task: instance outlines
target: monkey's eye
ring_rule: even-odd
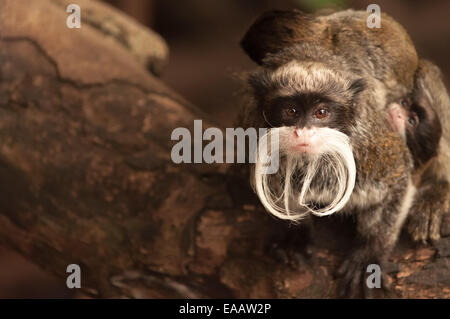
[[[410,125],[414,127],[415,126],[418,124],[418,118],[416,114],[414,113],[410,113],[408,117],[408,122]]]
[[[292,117],[296,115],[297,114],[297,110],[296,109],[292,107],[289,107],[284,110],[284,111],[287,116]]]
[[[410,106],[410,102],[409,99],[405,98],[401,100],[401,105],[406,108]]]
[[[318,119],[322,119],[328,116],[329,113],[327,109],[323,108],[319,108],[321,109],[316,110],[314,114],[314,116]]]

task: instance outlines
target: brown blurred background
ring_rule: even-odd
[[[239,40],[250,24],[264,10],[298,8],[309,13],[325,7],[364,9],[375,1],[353,0],[184,0],[109,0],[108,2],[160,33],[170,46],[170,61],[162,77],[164,82],[210,115],[217,124],[223,127],[231,126],[236,111],[237,99],[235,95],[239,85],[234,76],[240,72],[251,69],[254,65],[239,48]],[[391,15],[406,28],[415,44],[420,56],[430,59],[440,66],[445,76],[447,87],[450,87],[450,0],[379,0],[374,3],[379,5],[382,11]],[[39,267],[27,261],[20,256],[0,246],[0,298],[64,298],[82,296],[66,288],[65,282],[41,271]]]

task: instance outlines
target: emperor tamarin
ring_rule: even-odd
[[[392,130],[386,118],[386,112],[381,110],[379,106],[386,102],[389,91],[377,84],[377,79],[357,70],[352,69],[351,64],[345,57],[335,55],[332,50],[317,43],[294,44],[266,55],[261,69],[249,75],[248,80],[253,99],[245,111],[244,124],[248,127],[270,127],[269,134],[279,135],[280,170],[274,175],[265,174],[261,161],[256,161],[251,176],[251,181],[262,203],[269,212],[283,219],[297,221],[310,214],[322,216],[338,212],[356,219],[357,229],[361,242],[353,250],[340,268],[345,296],[358,296],[361,290],[368,292],[363,277],[368,264],[382,265],[394,246],[411,205],[415,192],[412,180],[413,160],[406,144],[398,133]],[[243,47],[249,52],[249,45]]]
[[[419,189],[411,212],[407,229],[415,241],[437,240],[440,235],[440,226],[443,215],[449,211],[450,201],[450,169],[448,164],[450,160],[450,134],[448,127],[450,123],[450,104],[447,91],[442,81],[439,69],[430,62],[418,59],[416,51],[406,30],[393,19],[384,13],[381,17],[381,28],[368,28],[366,22],[369,15],[367,12],[349,10],[323,15],[309,15],[297,10],[273,11],[265,13],[253,24],[242,41],[243,48],[254,61],[267,67],[273,67],[289,61],[293,56],[287,52],[298,50],[298,44],[307,43],[324,47],[332,53],[329,59],[339,56],[345,67],[362,76],[368,76],[374,79],[372,84],[383,88],[385,98],[374,106],[378,109],[387,111],[387,117],[392,129],[400,134],[406,142],[414,160],[414,181]]]

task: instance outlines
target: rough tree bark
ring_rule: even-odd
[[[66,22],[65,1],[36,1],[0,0],[0,242],[18,251],[29,259],[65,280],[67,265],[74,263],[81,265],[83,292],[95,297],[214,297],[287,298],[335,297],[333,270],[344,254],[336,238],[324,238],[306,247],[308,258],[299,258],[299,264],[286,265],[269,253],[268,247],[277,234],[296,231],[266,215],[245,183],[229,176],[224,165],[175,165],[170,158],[172,129],[184,126],[192,131],[194,119],[203,119],[204,126],[212,125],[200,111],[168,88],[147,70],[160,73],[167,54],[166,45],[157,35],[103,4],[78,1],[87,19],[82,21],[82,29],[67,29]],[[389,269],[394,288],[400,297],[450,297],[450,221],[447,217],[443,231],[444,238],[435,246],[416,247],[403,237],[391,259],[399,266]]]

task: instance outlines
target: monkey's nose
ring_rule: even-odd
[[[300,129],[298,128],[294,130],[294,132],[297,137],[301,137],[303,134],[303,129]]]
[[[305,129],[307,128],[296,128],[294,132],[297,138],[298,137],[304,137],[308,138],[314,136],[316,134],[316,130],[311,128]]]

